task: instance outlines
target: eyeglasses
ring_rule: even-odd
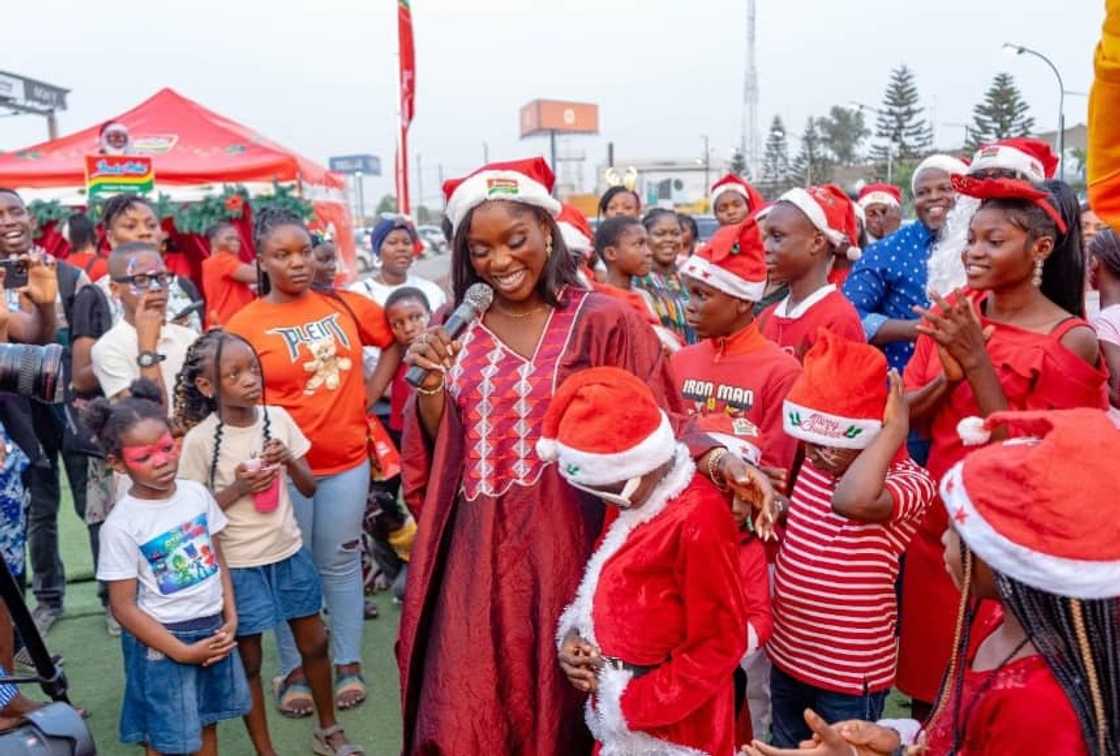
[[[173,274],[164,271],[156,273],[141,273],[128,276],[112,277],[112,281],[129,285],[132,290],[138,293],[146,291],[156,291],[168,288],[173,278]]]

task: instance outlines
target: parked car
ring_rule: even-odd
[[[449,251],[450,247],[444,235],[441,226],[426,224],[417,227],[417,231],[422,240],[427,242],[430,246],[432,251],[437,254],[443,254]]]

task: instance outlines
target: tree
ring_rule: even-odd
[[[984,144],[1003,138],[1024,136],[1030,134],[1034,125],[1034,118],[1028,115],[1029,106],[1022,97],[1021,93],[1010,74],[1006,73],[997,73],[984,96],[984,100],[973,108],[973,124],[970,129],[969,149],[975,150]]]
[[[797,182],[805,185],[826,183],[831,179],[832,162],[826,152],[817,128],[817,119],[811,116],[807,121],[805,129],[801,137],[801,148],[792,165],[792,173]]]
[[[792,184],[791,169],[788,151],[788,143],[786,129],[780,117],[776,115],[772,122],[766,142],[762,168],[761,183],[769,197],[776,196],[787,190]]]
[[[383,213],[393,213],[397,212],[397,203],[395,195],[389,194],[385,194],[380,200],[376,208],[375,213],[379,216]]]
[[[866,126],[864,113],[858,109],[849,109],[833,105],[828,116],[817,119],[817,127],[824,145],[830,151],[837,162],[843,165],[850,165],[859,161],[859,145],[872,133]]]
[[[729,171],[736,176],[743,176],[746,172],[747,168],[745,156],[741,150],[736,147],[729,164]]]
[[[931,148],[933,141],[932,127],[922,115],[923,109],[919,104],[920,99],[912,71],[904,64],[892,71],[877,118],[875,136],[887,142],[894,142],[894,159],[909,160],[920,158]],[[876,161],[885,163],[888,156],[888,144],[873,145],[872,155]]]

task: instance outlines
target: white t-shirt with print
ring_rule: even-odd
[[[219,539],[227,566],[231,568],[254,567],[277,563],[297,553],[303,544],[288,492],[287,475],[281,470],[278,506],[268,514],[257,511],[251,495],[240,498],[223,511],[229,522]],[[218,462],[214,478],[214,492],[223,490],[234,483],[236,466],[262,453],[264,445],[264,415],[268,414],[270,437],[284,443],[295,459],[303,458],[310,448],[310,443],[287,412],[277,405],[258,408],[257,421],[253,426],[237,427],[226,423],[222,425]],[[183,441],[179,475],[208,486],[213,455],[218,417],[212,413],[187,433]]]
[[[176,490],[170,498],[159,500],[139,499],[127,494],[120,498],[101,527],[97,579],[103,581],[138,579],[137,605],[162,625],[218,615],[224,606],[220,569],[211,539],[227,525],[227,518],[208,491],[199,482],[176,480]]]

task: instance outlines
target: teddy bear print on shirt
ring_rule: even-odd
[[[319,388],[324,386],[329,390],[336,390],[341,384],[341,372],[350,370],[352,366],[352,360],[348,357],[339,357],[337,341],[330,336],[310,342],[308,346],[312,359],[304,363],[303,367],[305,371],[312,374],[304,389],[304,395],[314,394]]]

